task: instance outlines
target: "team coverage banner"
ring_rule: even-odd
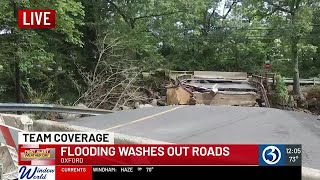
[[[192,166],[228,166],[232,168],[239,166],[251,167],[247,172],[252,174],[252,166],[258,167],[259,165],[274,166],[299,166],[299,161],[301,167],[301,146],[297,145],[272,145],[229,144],[155,144],[114,144],[114,134],[109,132],[24,132],[19,134],[19,179],[73,179],[77,177],[81,179],[102,179],[105,177],[119,173],[136,174],[147,173],[149,176],[153,174],[159,175],[160,171],[165,173],[175,168],[178,173],[179,168],[175,167],[167,168],[171,165],[182,167],[187,165]],[[200,169],[194,168],[184,175],[192,176],[191,172],[203,171],[205,168]],[[287,150],[292,150],[291,154],[296,154],[290,159],[286,154]],[[239,167],[236,170],[223,168],[227,171],[236,171]],[[181,172],[188,171],[188,170],[182,168]],[[263,172],[256,174],[260,177]],[[238,172],[246,172],[244,169]],[[217,170],[222,174],[223,170]]]
[[[20,162],[21,165],[258,165],[258,145],[201,145],[197,144],[185,145],[166,145],[162,144],[152,145],[138,145],[134,144],[128,145],[57,145],[51,144],[49,145],[38,145],[33,147],[22,145],[19,146]]]

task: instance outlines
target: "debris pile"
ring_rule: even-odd
[[[177,79],[175,84],[167,86],[167,105],[192,105],[196,104],[215,105],[221,105],[244,106],[253,106],[257,105],[257,99],[259,99],[258,90],[250,85],[245,76],[245,78],[240,79],[236,77],[232,78],[215,77],[211,77],[208,75],[199,77],[193,76],[192,78],[179,80]]]
[[[306,101],[304,105],[311,113],[316,115],[320,115],[320,86],[318,85],[313,85],[315,86],[311,86],[303,88],[302,89],[303,93],[306,99]]]

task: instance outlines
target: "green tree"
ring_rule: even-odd
[[[6,48],[1,50],[0,55],[2,58],[1,63],[4,69],[2,78],[15,79],[13,82],[9,82],[9,84],[15,84],[16,98],[16,102],[22,102],[25,98],[23,99],[22,86],[28,96],[32,94],[34,88],[40,90],[42,94],[49,90],[45,86],[50,84],[45,82],[50,80],[50,75],[52,75],[53,69],[52,69],[55,65],[60,63],[58,58],[61,53],[58,49],[58,47],[63,47],[65,48],[71,45],[82,45],[81,37],[82,35],[78,29],[79,25],[81,25],[84,14],[83,7],[79,2],[66,0],[58,1],[51,0],[45,1],[11,1],[1,2],[0,17],[1,30],[7,32],[7,33],[0,36],[1,40],[1,44],[8,48]],[[17,10],[24,8],[47,9],[55,9],[57,13],[57,28],[52,30],[24,29],[17,29]],[[8,86],[7,92],[10,92],[12,86]]]
[[[294,84],[293,85],[293,90],[294,94],[298,96],[300,100],[304,99],[300,89],[300,84],[299,80],[300,76],[299,67],[299,43],[303,43],[303,39],[311,32],[312,28],[312,21],[313,13],[312,6],[313,1],[295,0],[277,1],[279,0],[268,0],[258,1],[255,0],[251,1],[246,1],[248,7],[255,7],[255,12],[254,16],[262,17],[262,21],[270,28],[274,30],[272,34],[273,36],[277,36],[279,38],[284,42],[288,43],[290,49],[289,53],[292,64]]]

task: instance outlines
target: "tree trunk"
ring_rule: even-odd
[[[298,43],[298,39],[296,38],[292,40],[291,48],[292,58],[294,74],[293,75],[293,94],[297,96],[299,101],[303,101],[304,99],[304,98],[301,92],[300,85],[299,67],[298,49],[297,45]]]
[[[19,64],[17,61],[15,64],[15,78],[16,94],[16,102],[18,103],[22,103],[22,97],[21,82],[21,78]]]
[[[297,50],[297,43],[295,39],[293,39],[291,43],[292,43],[291,46],[292,59],[293,65],[294,74],[293,75],[293,91],[295,95],[299,95],[300,91],[299,73],[299,66]]]
[[[293,65],[294,74],[293,75],[293,93],[298,99],[298,105],[301,104],[304,99],[304,98],[301,92],[300,85],[299,67],[298,48],[299,37],[295,35],[295,20],[296,12],[295,14],[296,9],[294,10],[293,6],[290,8],[292,12],[291,15],[291,24],[292,28],[291,43],[291,52],[292,58],[291,58]]]
[[[15,87],[16,103],[22,103],[22,96],[21,83],[21,79],[19,63],[19,59],[18,55],[14,54],[13,57],[14,55],[15,64],[14,62],[15,74]],[[14,37],[16,49],[16,53],[17,51],[19,37],[18,39],[17,35],[18,37],[18,33],[15,32],[13,28],[12,27],[12,33]],[[13,10],[15,19],[17,19],[17,9],[18,9],[16,4],[13,0],[12,2],[13,4]],[[21,115],[23,113],[18,111],[17,114]]]

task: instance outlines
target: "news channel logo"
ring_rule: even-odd
[[[55,160],[55,148],[45,148],[43,149],[28,149],[21,152],[21,161],[41,160]]]
[[[284,166],[285,164],[285,146],[283,145],[260,145],[259,148],[259,165],[262,166]]]
[[[55,166],[19,166],[19,180],[28,180],[32,179],[51,180],[55,180]]]

